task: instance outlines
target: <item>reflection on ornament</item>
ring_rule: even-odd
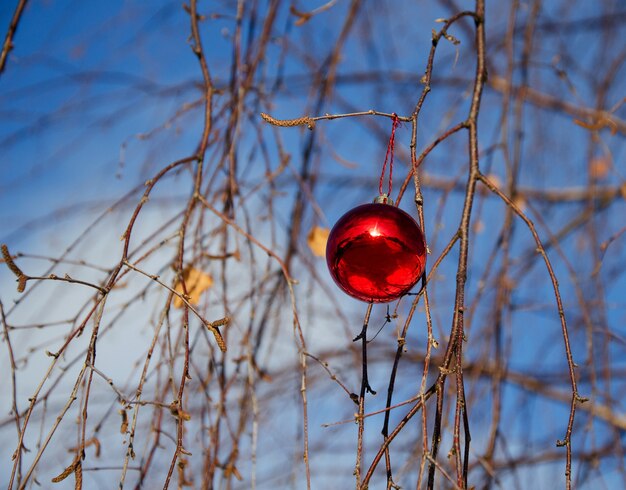
[[[326,250],[327,263],[332,277],[339,287],[349,295],[366,302],[384,303],[392,301],[407,293],[419,280],[424,270],[426,259],[426,247],[422,232],[415,220],[407,213],[393,205],[378,202],[358,206],[342,216],[330,232]]]

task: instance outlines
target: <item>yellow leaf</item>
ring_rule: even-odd
[[[183,272],[183,276],[186,286],[189,303],[196,305],[199,303],[202,293],[213,285],[213,277],[193,267],[187,267]],[[176,296],[173,303],[174,307],[179,308],[183,307],[184,303],[180,297]],[[174,288],[176,292],[182,295],[184,294],[182,283],[179,281]]]
[[[311,228],[307,238],[308,245],[312,252],[316,256],[321,257],[325,256],[326,246],[328,240],[329,232],[328,228],[324,228],[317,226]]]

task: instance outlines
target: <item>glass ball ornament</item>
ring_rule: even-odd
[[[338,286],[349,295],[365,302],[384,303],[393,301],[410,291],[421,277],[426,264],[426,246],[423,234],[418,224],[408,213],[394,206],[386,196],[381,196],[372,203],[361,205],[349,211],[340,218],[330,232],[326,250],[326,260],[331,275]]]

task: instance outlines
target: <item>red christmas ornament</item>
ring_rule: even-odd
[[[366,302],[383,303],[392,301],[407,293],[417,282],[424,271],[426,260],[426,247],[422,231],[413,218],[402,210],[392,205],[386,196],[382,196],[373,203],[361,205],[351,210],[342,216],[330,232],[326,250],[327,265],[336,284],[349,295]]]

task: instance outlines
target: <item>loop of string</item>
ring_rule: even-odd
[[[385,157],[379,182],[379,195],[384,195],[383,190],[383,182],[388,160],[389,162],[389,167],[388,188],[387,197],[390,198],[392,190],[392,177],[394,157],[395,135],[396,128],[399,126],[399,121],[398,116],[394,113],[392,116],[392,128],[391,135],[389,140]]]

